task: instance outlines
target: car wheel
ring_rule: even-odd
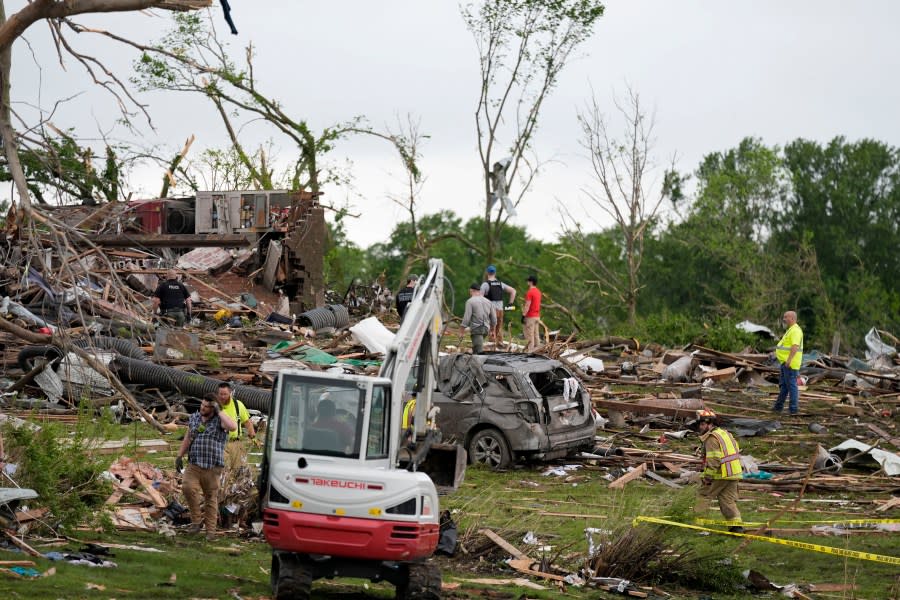
[[[477,463],[485,465],[493,469],[505,469],[512,463],[512,455],[505,437],[501,432],[495,429],[484,429],[474,435],[468,445],[468,451],[470,460],[473,464]]]

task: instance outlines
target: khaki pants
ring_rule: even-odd
[[[503,308],[495,309],[496,319],[496,323],[494,327],[490,329],[490,336],[493,342],[499,346],[494,349],[496,350],[500,350],[499,345],[503,343],[503,334],[504,310]]]
[[[205,469],[193,464],[188,464],[183,476],[183,492],[189,507],[192,524],[203,524],[207,533],[215,533],[218,516],[218,490],[223,467],[216,467]],[[204,502],[203,510],[201,513],[201,495]]]
[[[524,321],[524,334],[526,345],[526,352],[531,352],[537,348],[540,344],[539,333],[539,328],[538,326],[540,319],[539,317],[526,317]]]
[[[246,440],[242,438],[233,441],[229,439],[226,445],[225,450],[224,461],[226,470],[230,472],[235,472],[243,465],[247,463],[247,456],[248,450]]]
[[[702,484],[699,492],[701,497],[701,502],[698,503],[697,510],[705,510],[710,500],[714,498],[717,499],[721,513],[727,520],[741,522],[741,515],[736,505],[739,495],[739,482],[736,480],[714,479],[710,484]]]

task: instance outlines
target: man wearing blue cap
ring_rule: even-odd
[[[496,314],[496,322],[491,329],[490,336],[495,345],[495,349],[499,349],[503,341],[503,321],[504,313],[503,292],[509,293],[509,305],[515,304],[516,291],[513,287],[508,285],[497,279],[496,274],[496,267],[490,264],[486,269],[486,280],[481,285],[481,292],[484,297],[491,301]]]

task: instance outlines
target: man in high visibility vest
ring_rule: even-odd
[[[217,396],[221,412],[233,418],[237,424],[236,429],[230,432],[228,438],[228,443],[225,450],[225,464],[227,471],[234,471],[247,461],[247,449],[243,442],[245,435],[252,443],[256,444],[256,432],[247,409],[243,403],[232,396],[233,389],[229,383],[223,382],[218,385]]]
[[[797,381],[802,360],[803,342],[803,333],[797,322],[797,314],[793,311],[788,311],[784,313],[782,321],[786,328],[785,333],[776,347],[775,355],[780,364],[779,396],[771,409],[776,412],[782,412],[786,398],[790,397],[789,410],[791,415],[797,415],[799,408],[799,393]]]
[[[718,426],[718,417],[712,410],[698,410],[697,416],[700,429],[700,438],[703,443],[702,483],[699,494],[703,500],[698,505],[698,509],[704,509],[709,500],[713,498],[717,499],[720,510],[726,520],[735,524],[729,527],[729,531],[741,533],[745,530],[741,525],[741,515],[736,503],[738,498],[738,487],[742,474],[739,446],[732,434]]]

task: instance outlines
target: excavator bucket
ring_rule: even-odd
[[[463,483],[467,461],[467,452],[462,446],[455,444],[438,443],[431,445],[423,462],[419,464],[418,470],[427,474],[431,478],[439,492],[445,494],[456,490]]]

